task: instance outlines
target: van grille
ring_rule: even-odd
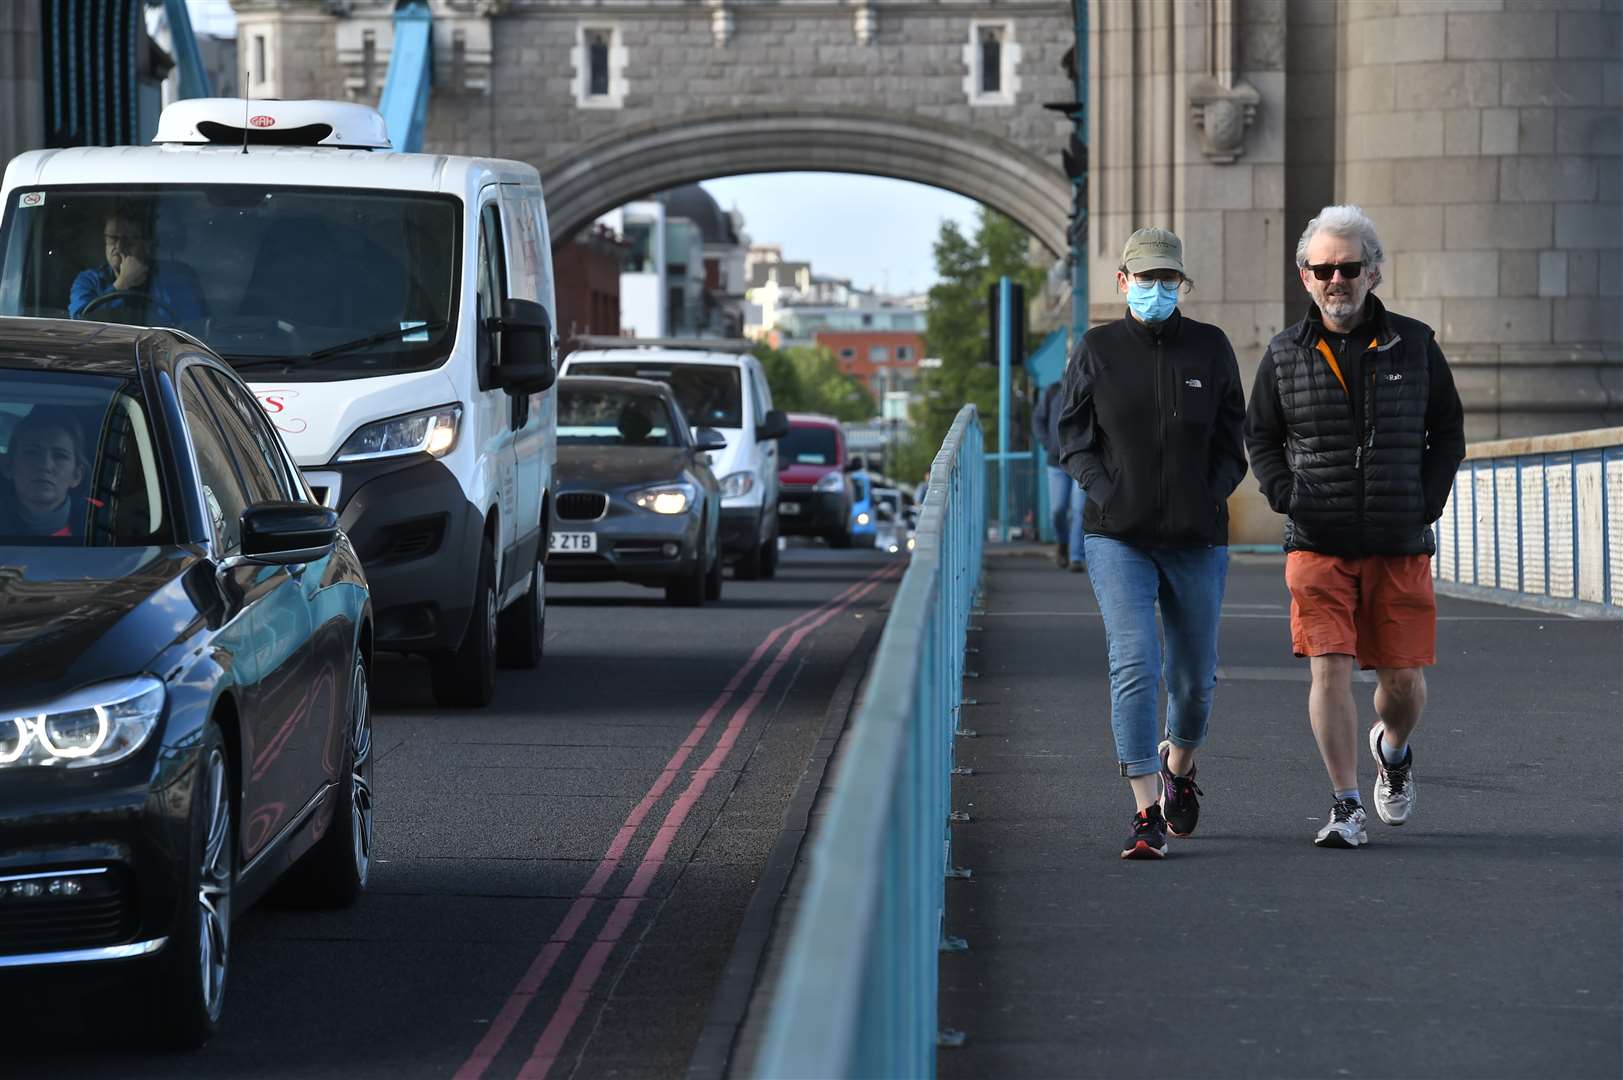
[[[559,495],[557,499],[557,512],[560,520],[575,521],[596,521],[605,515],[608,500],[605,494],[597,492],[567,492]]]

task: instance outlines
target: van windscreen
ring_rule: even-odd
[[[428,368],[442,362],[454,333],[460,205],[449,197],[390,191],[233,185],[93,186],[29,188],[14,194],[0,239],[0,314],[168,326],[198,337],[238,367],[320,379]]]
[[[788,433],[780,441],[780,456],[784,466],[795,464],[824,465],[839,465],[838,454],[838,445],[833,428],[821,426],[802,426],[792,425]]]
[[[742,395],[739,368],[726,365],[622,361],[570,362],[567,373],[572,376],[602,376],[641,378],[663,382],[670,386],[691,427],[742,428]]]

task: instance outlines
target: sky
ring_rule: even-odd
[[[739,209],[744,217],[744,230],[755,244],[781,244],[785,260],[810,262],[815,274],[850,279],[856,286],[898,294],[925,291],[936,281],[932,248],[942,221],[950,218],[972,232],[978,203],[954,193],[905,181],[861,175],[805,172],[760,174],[704,181],[702,185],[725,210]]]
[[[926,291],[936,280],[932,247],[942,221],[949,218],[972,230],[977,203],[943,190],[898,180],[849,174],[809,173],[773,173],[708,180],[702,184],[725,210],[739,209],[745,217],[745,231],[756,244],[780,244],[785,260],[810,262],[816,274],[851,280],[855,286],[902,294]],[[235,17],[228,0],[187,0],[194,27],[199,32],[231,36],[235,31]]]

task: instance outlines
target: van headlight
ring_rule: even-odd
[[[842,489],[845,482],[844,475],[838,471],[831,471],[818,479],[815,485],[815,490],[822,492],[834,492]]]
[[[675,515],[683,513],[694,500],[696,492],[692,485],[686,483],[652,487],[633,492],[630,496],[631,503],[640,508],[664,515]]]
[[[728,475],[720,480],[719,484],[720,494],[725,498],[731,498],[742,497],[752,491],[755,485],[755,474],[750,471],[740,471]]]
[[[435,458],[444,457],[455,445],[462,409],[457,405],[448,405],[432,409],[369,423],[356,430],[341,447],[334,460],[340,462],[377,459],[425,452]]]
[[[122,760],[137,751],[151,735],[163,710],[165,699],[164,683],[151,676],[138,676],[81,689],[56,700],[19,712],[0,712],[0,767],[54,766],[69,768],[100,767]]]

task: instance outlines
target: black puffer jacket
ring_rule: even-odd
[[[1244,392],[1232,348],[1220,328],[1190,319],[1175,311],[1164,323],[1144,324],[1129,316],[1087,331],[1067,367],[1064,406],[1059,421],[1062,465],[1086,490],[1083,531],[1108,536],[1142,547],[1197,547],[1228,543],[1227,499],[1247,471],[1242,443]]]
[[[1392,314],[1372,295],[1364,317],[1369,338],[1327,335],[1317,308],[1271,341],[1259,367],[1247,415],[1246,440],[1254,472],[1272,508],[1288,516],[1283,547],[1343,556],[1429,554],[1435,549],[1431,523],[1440,516],[1465,449],[1462,408],[1448,366],[1430,328],[1419,321]]]

